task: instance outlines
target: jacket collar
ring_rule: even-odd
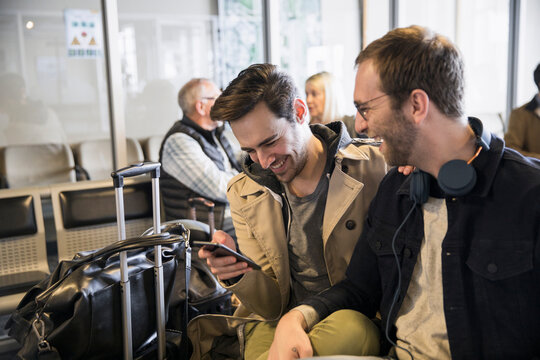
[[[530,111],[533,112],[539,107],[540,107],[540,97],[537,93],[530,102],[525,105],[525,108]]]
[[[320,124],[310,125],[310,129],[314,135],[321,139],[326,144],[327,150],[327,161],[326,168],[329,169],[333,164],[333,162],[339,150],[345,147],[352,142],[352,141],[343,123],[339,121],[324,125]],[[273,192],[278,194],[283,192],[283,186],[270,169],[263,169],[260,165],[252,161],[249,156],[245,158],[242,167],[247,176],[260,185],[264,186]]]
[[[213,144],[215,144],[213,134],[215,134],[216,130],[209,131],[209,130],[204,129],[188,117],[184,115],[183,119],[180,122],[186,126],[193,128],[195,130],[209,142]]]
[[[491,136],[489,143],[489,150],[482,150],[477,158],[472,163],[477,175],[477,180],[475,186],[467,196],[474,196],[483,197],[487,196],[491,188],[498,168],[503,155],[504,146],[504,142],[493,134],[488,133],[484,133],[482,137],[487,140]],[[444,193],[440,188],[435,178],[430,175],[430,196],[442,198],[446,195]],[[409,196],[410,192],[410,183],[413,176],[407,176],[398,190],[396,194]],[[471,122],[471,118],[469,118],[469,122]],[[397,171],[397,169],[393,169],[393,171]]]

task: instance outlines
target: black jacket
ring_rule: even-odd
[[[493,136],[489,151],[482,151],[473,164],[478,176],[477,184],[469,194],[459,198],[447,197],[448,230],[441,245],[444,309],[451,353],[453,359],[530,359],[540,356],[540,161],[524,157],[512,149],[505,148],[502,140]],[[396,245],[402,276],[400,295],[392,313],[389,312],[397,284],[397,268],[391,245],[394,233],[414,204],[409,197],[410,178],[399,174],[394,167],[382,181],[377,194],[371,205],[363,232],[350,262],[345,280],[319,295],[304,302],[317,310],[322,318],[339,309],[346,308],[358,310],[372,318],[380,310],[384,329],[387,320],[393,324],[409,285],[424,234],[422,209],[418,205],[397,236]],[[433,180],[431,196],[444,196]],[[395,338],[395,327],[391,335]]]

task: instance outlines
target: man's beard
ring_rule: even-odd
[[[386,132],[383,136],[386,150],[384,154],[385,159],[388,164],[393,166],[410,165],[411,159],[411,155],[418,131],[413,122],[407,118],[401,109],[395,111],[394,115],[388,122]]]

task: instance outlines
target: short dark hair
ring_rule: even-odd
[[[535,83],[539,90],[540,92],[540,63],[539,63],[534,72],[534,79]]]
[[[287,74],[278,70],[276,66],[271,64],[253,64],[246,69],[242,70],[237,77],[233,80],[216,100],[211,110],[210,115],[212,119],[227,121],[232,122],[242,117],[251,111],[259,102],[264,101],[268,107],[270,111],[280,118],[284,118],[291,122],[295,122],[295,117],[294,102],[297,96],[295,85],[291,77]]]
[[[452,117],[463,117],[464,77],[464,67],[460,52],[448,39],[423,27],[417,26],[411,26],[406,28],[398,28],[391,31],[381,38],[368,45],[358,56],[356,60],[356,66],[367,60],[373,60],[375,68],[381,80],[381,90],[392,97],[394,107],[400,107],[414,89],[422,89],[427,93],[430,99],[443,114]]]

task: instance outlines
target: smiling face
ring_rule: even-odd
[[[307,151],[308,139],[304,128],[303,118],[297,117],[295,122],[288,121],[284,118],[279,118],[269,110],[265,102],[260,102],[248,113],[242,117],[230,123],[231,127],[243,150],[247,152],[254,162],[259,163],[261,167],[270,169],[276,176],[280,182],[287,183],[293,180],[303,169],[307,160]]]
[[[390,96],[386,96],[380,89],[380,78],[371,60],[367,60],[359,64],[356,76],[354,95],[355,103],[360,111],[363,111],[368,123],[368,132],[369,136],[382,139],[383,143],[380,148],[388,165],[403,165],[410,164],[411,155],[413,151],[413,147],[417,136],[417,129],[412,119],[408,118],[402,109],[397,109],[393,108]],[[356,120],[364,119],[357,113]]]
[[[325,91],[322,85],[319,81],[308,81],[305,86],[306,96],[306,103],[308,107],[311,118],[311,123],[321,123],[324,111],[325,101]]]

